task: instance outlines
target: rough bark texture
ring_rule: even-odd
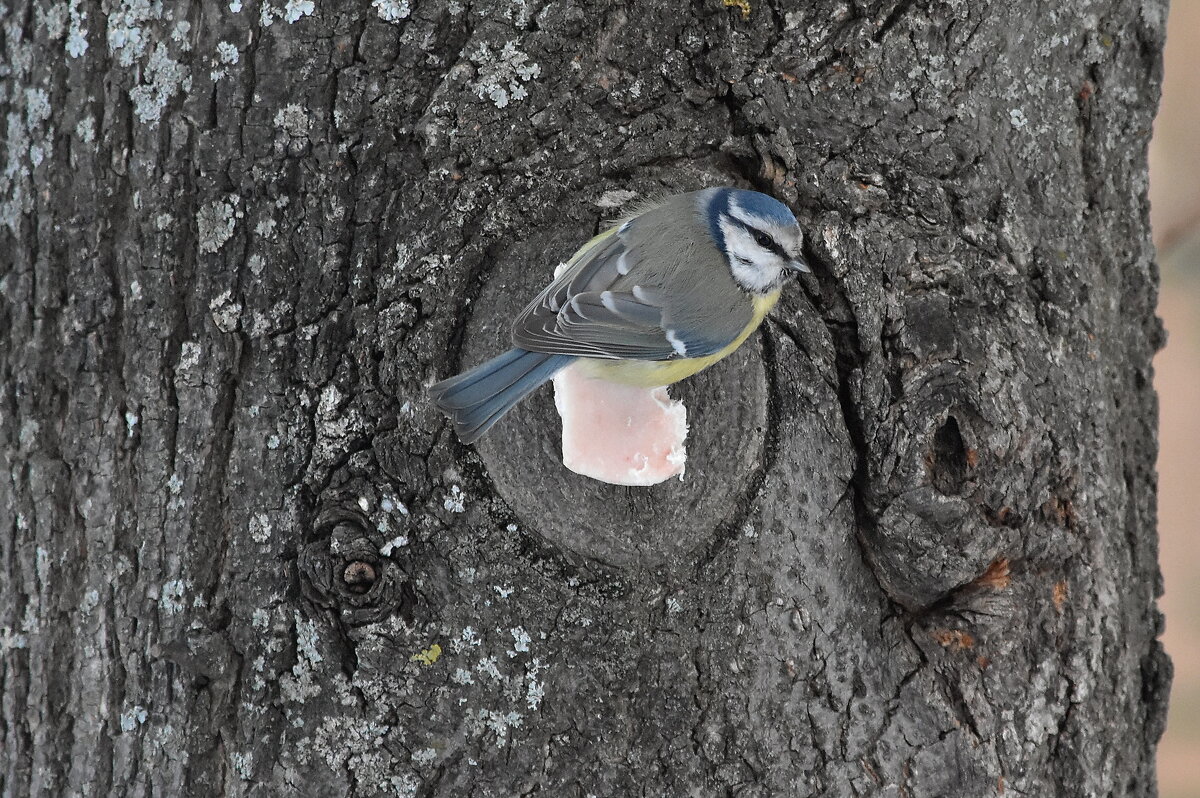
[[[1145,150],[1157,97],[1165,5],[1132,1],[746,3],[747,15],[718,1],[500,0],[7,1],[0,5],[0,153],[0,457],[10,475],[0,488],[0,785],[3,795],[806,796],[1151,796],[1170,668],[1160,645],[1154,504],[1156,407],[1149,359],[1164,337],[1153,314],[1157,277],[1148,233]],[[694,430],[687,479],[640,491],[592,484],[558,466],[552,402],[543,391],[473,451],[457,444],[422,386],[504,346],[505,318],[625,200],[730,182],[770,191],[800,211],[817,274],[793,288],[753,346],[686,386]]]

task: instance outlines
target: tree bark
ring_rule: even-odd
[[[7,121],[0,178],[0,455],[10,474],[0,494],[0,793],[7,796],[518,796],[1151,796],[1171,668],[1162,648],[1155,521],[1156,406],[1150,359],[1162,342],[1146,201],[1146,149],[1158,92],[1166,4],[1154,1],[783,3],[403,0],[182,2],[9,0],[0,7],[0,107]],[[786,200],[801,216],[816,274],[793,286],[753,344],[683,387],[693,429],[687,478],[645,490],[605,486],[563,471],[549,390],[538,393],[475,448],[459,446],[423,387],[506,347],[507,320],[621,204],[720,183],[755,187]]]

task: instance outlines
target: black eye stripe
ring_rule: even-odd
[[[768,233],[746,222],[740,218],[723,212],[720,219],[736,224],[749,233],[759,245],[775,254],[785,261],[791,260],[792,256]]]
[[[735,217],[735,221],[748,231],[758,244],[769,250],[784,260],[790,259],[783,247],[769,234],[764,231],[750,225]]]

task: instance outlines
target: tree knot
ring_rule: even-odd
[[[321,513],[313,527],[313,539],[303,547],[299,559],[301,585],[307,598],[316,605],[337,610],[345,624],[356,626],[376,622],[397,613],[407,620],[411,618],[416,599],[409,578],[393,554],[393,548],[356,507],[339,506]]]

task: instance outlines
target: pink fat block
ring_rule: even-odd
[[[685,441],[687,433],[686,410],[682,402],[670,399],[666,387],[642,388],[587,377],[575,364],[558,372],[553,379],[555,403],[563,424],[562,443],[564,465],[574,472],[606,483],[630,486],[648,486],[658,484],[673,476],[683,476],[686,460]]]

